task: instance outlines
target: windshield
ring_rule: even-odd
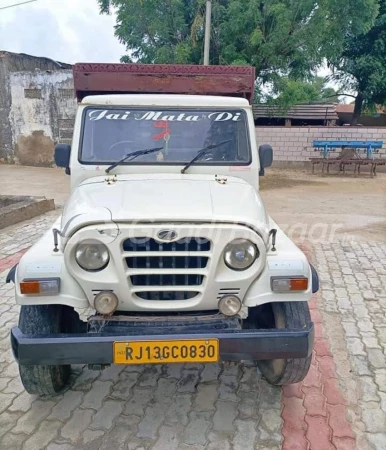
[[[148,148],[163,147],[160,151],[139,156],[135,159],[121,164],[185,164],[192,160],[202,148],[224,141],[230,141],[225,144],[212,149],[204,154],[195,164],[249,165],[251,158],[246,112],[242,110],[205,110],[135,109],[125,108],[103,109],[87,108],[84,114],[83,135],[79,158],[80,162],[86,164],[111,164],[121,159],[128,153]]]

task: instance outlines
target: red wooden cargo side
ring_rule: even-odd
[[[78,63],[73,66],[75,91],[79,102],[87,95],[94,95],[118,93],[175,94],[206,95],[234,96],[246,98],[252,104],[254,92],[255,68],[248,66],[215,66],[181,65],[114,64],[93,63]]]

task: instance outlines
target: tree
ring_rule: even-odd
[[[327,86],[327,79],[323,77],[312,77],[307,81],[290,79],[292,78],[282,77],[275,82],[271,91],[259,99],[262,101],[269,104],[276,105],[285,110],[296,104],[318,102],[334,102],[339,103],[339,98],[335,89]]]
[[[354,112],[351,125],[356,125],[359,117],[364,109],[374,109],[377,104],[386,104],[386,0],[378,0],[379,6],[379,11],[373,25],[369,31],[358,35],[348,34],[344,40],[342,52],[334,58],[330,59],[330,63],[334,71],[333,78],[341,84],[343,88],[357,93],[355,97],[355,103]]]
[[[320,64],[325,57],[332,59],[341,53],[344,35],[353,35],[367,31],[377,12],[376,8],[377,0],[212,0],[213,19],[210,58],[212,64],[249,64],[255,66],[261,83],[279,76],[292,75],[297,77],[309,75],[311,70]],[[112,7],[117,11],[117,21],[115,33],[119,40],[126,45],[128,53],[121,60],[125,62],[135,61],[141,63],[202,63],[205,8],[205,0],[97,0],[102,13],[109,13]]]

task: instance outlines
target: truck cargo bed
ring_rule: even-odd
[[[170,94],[212,95],[244,97],[251,103],[254,95],[255,69],[249,66],[210,66],[188,65],[118,64],[88,63],[78,63],[73,66],[75,91],[79,102],[86,96],[115,93]]]

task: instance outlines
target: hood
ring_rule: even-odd
[[[260,197],[250,184],[241,179],[232,177],[216,177],[212,175],[166,174],[156,174],[152,175],[122,175],[106,177],[96,177],[85,181],[74,190],[63,212],[61,229],[62,235],[68,237],[81,227],[95,223],[118,222],[198,222],[202,223],[215,222],[235,223],[248,225],[260,233],[264,241],[268,241],[269,226],[268,217]]]

